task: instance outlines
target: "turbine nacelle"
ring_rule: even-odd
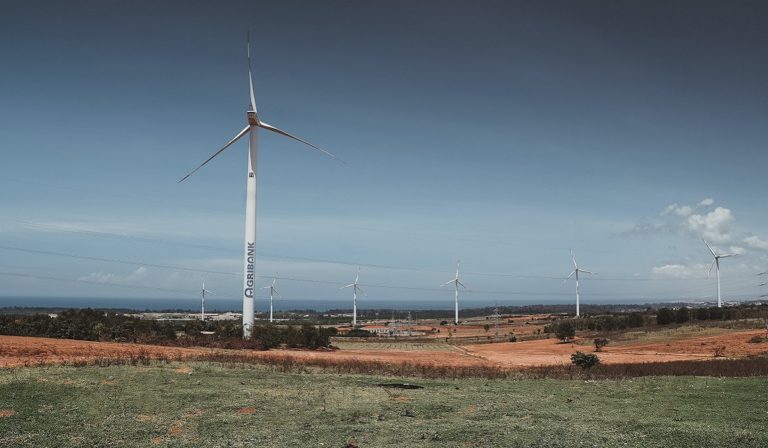
[[[262,124],[261,123],[258,117],[258,113],[256,111],[250,110],[247,113],[248,124],[252,126],[259,126]]]

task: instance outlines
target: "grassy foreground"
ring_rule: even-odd
[[[198,362],[139,366],[22,368],[0,370],[0,446],[25,447],[209,446],[214,447],[276,446],[335,447],[351,446],[533,447],[747,447],[768,446],[768,378],[727,379],[676,377],[592,381],[566,380],[442,380],[311,373],[281,373],[263,366],[228,367]],[[402,390],[378,385],[403,382],[419,385],[424,389]]]

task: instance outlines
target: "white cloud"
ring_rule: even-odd
[[[707,266],[700,264],[689,265],[677,264],[666,264],[661,266],[653,267],[652,271],[655,276],[667,278],[684,278],[682,279],[699,278],[706,274]]]
[[[697,205],[701,206],[706,207],[710,206],[714,204],[714,199],[710,198],[705,198]]]
[[[686,217],[692,214],[694,210],[692,206],[686,205],[678,205],[676,202],[665,207],[661,214],[662,216],[674,213],[679,216]]]
[[[743,242],[751,247],[764,250],[768,250],[768,241],[763,240],[755,235],[753,235],[743,239]]]
[[[730,231],[730,226],[734,219],[730,209],[722,207],[718,207],[714,210],[705,214],[693,214],[686,219],[687,229],[715,243],[728,243],[732,238]]]
[[[140,266],[129,274],[124,276],[117,275],[113,273],[97,272],[93,272],[85,276],[78,278],[79,281],[85,281],[103,283],[111,283],[132,284],[146,277],[147,271],[146,267]]]

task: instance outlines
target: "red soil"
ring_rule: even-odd
[[[378,348],[330,351],[276,350],[264,352],[193,348],[181,348],[131,344],[6,336],[0,336],[0,367],[11,367],[29,365],[70,363],[74,361],[87,361],[102,358],[129,358],[141,354],[151,358],[190,359],[214,353],[245,354],[255,359],[335,360],[340,362],[353,360],[364,361],[377,361],[395,364],[403,363],[426,364],[438,366],[500,366],[511,369],[540,365],[570,364],[570,355],[577,350],[588,352],[595,351],[591,345],[561,344],[555,339],[536,340],[523,342],[486,344],[455,347],[451,350],[386,350]],[[712,358],[716,347],[725,346],[724,355],[729,358],[768,353],[768,344],[746,342],[753,336],[765,334],[764,330],[733,332],[716,336],[690,338],[663,343],[626,343],[606,346],[600,356],[602,363],[634,363]],[[178,373],[188,374],[192,371],[185,370]]]

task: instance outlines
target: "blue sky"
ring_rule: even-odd
[[[709,256],[699,238],[705,236],[722,250],[742,253],[723,263],[723,295],[743,299],[768,293],[757,274],[768,269],[768,214],[764,206],[768,104],[765,87],[768,7],[755,2],[427,2],[76,2],[39,4],[5,0],[0,25],[1,166],[0,173],[0,280],[4,296],[163,297],[193,296],[201,280],[223,297],[237,297],[243,223],[246,143],[238,143],[182,185],[175,182],[243,128],[248,101],[244,36],[249,27],[253,36],[256,96],[261,118],[328,149],[349,163],[340,165],[279,136],[263,135],[259,171],[257,272],[328,283],[281,281],[284,300],[341,300],[347,295],[336,286],[351,281],[358,262],[371,300],[432,300],[450,307],[453,294],[439,290],[460,259],[468,292],[461,302],[513,304],[572,301],[573,286],[559,280],[570,272],[570,247],[582,265],[600,274],[582,284],[584,303],[714,298],[715,280],[706,278]]]

